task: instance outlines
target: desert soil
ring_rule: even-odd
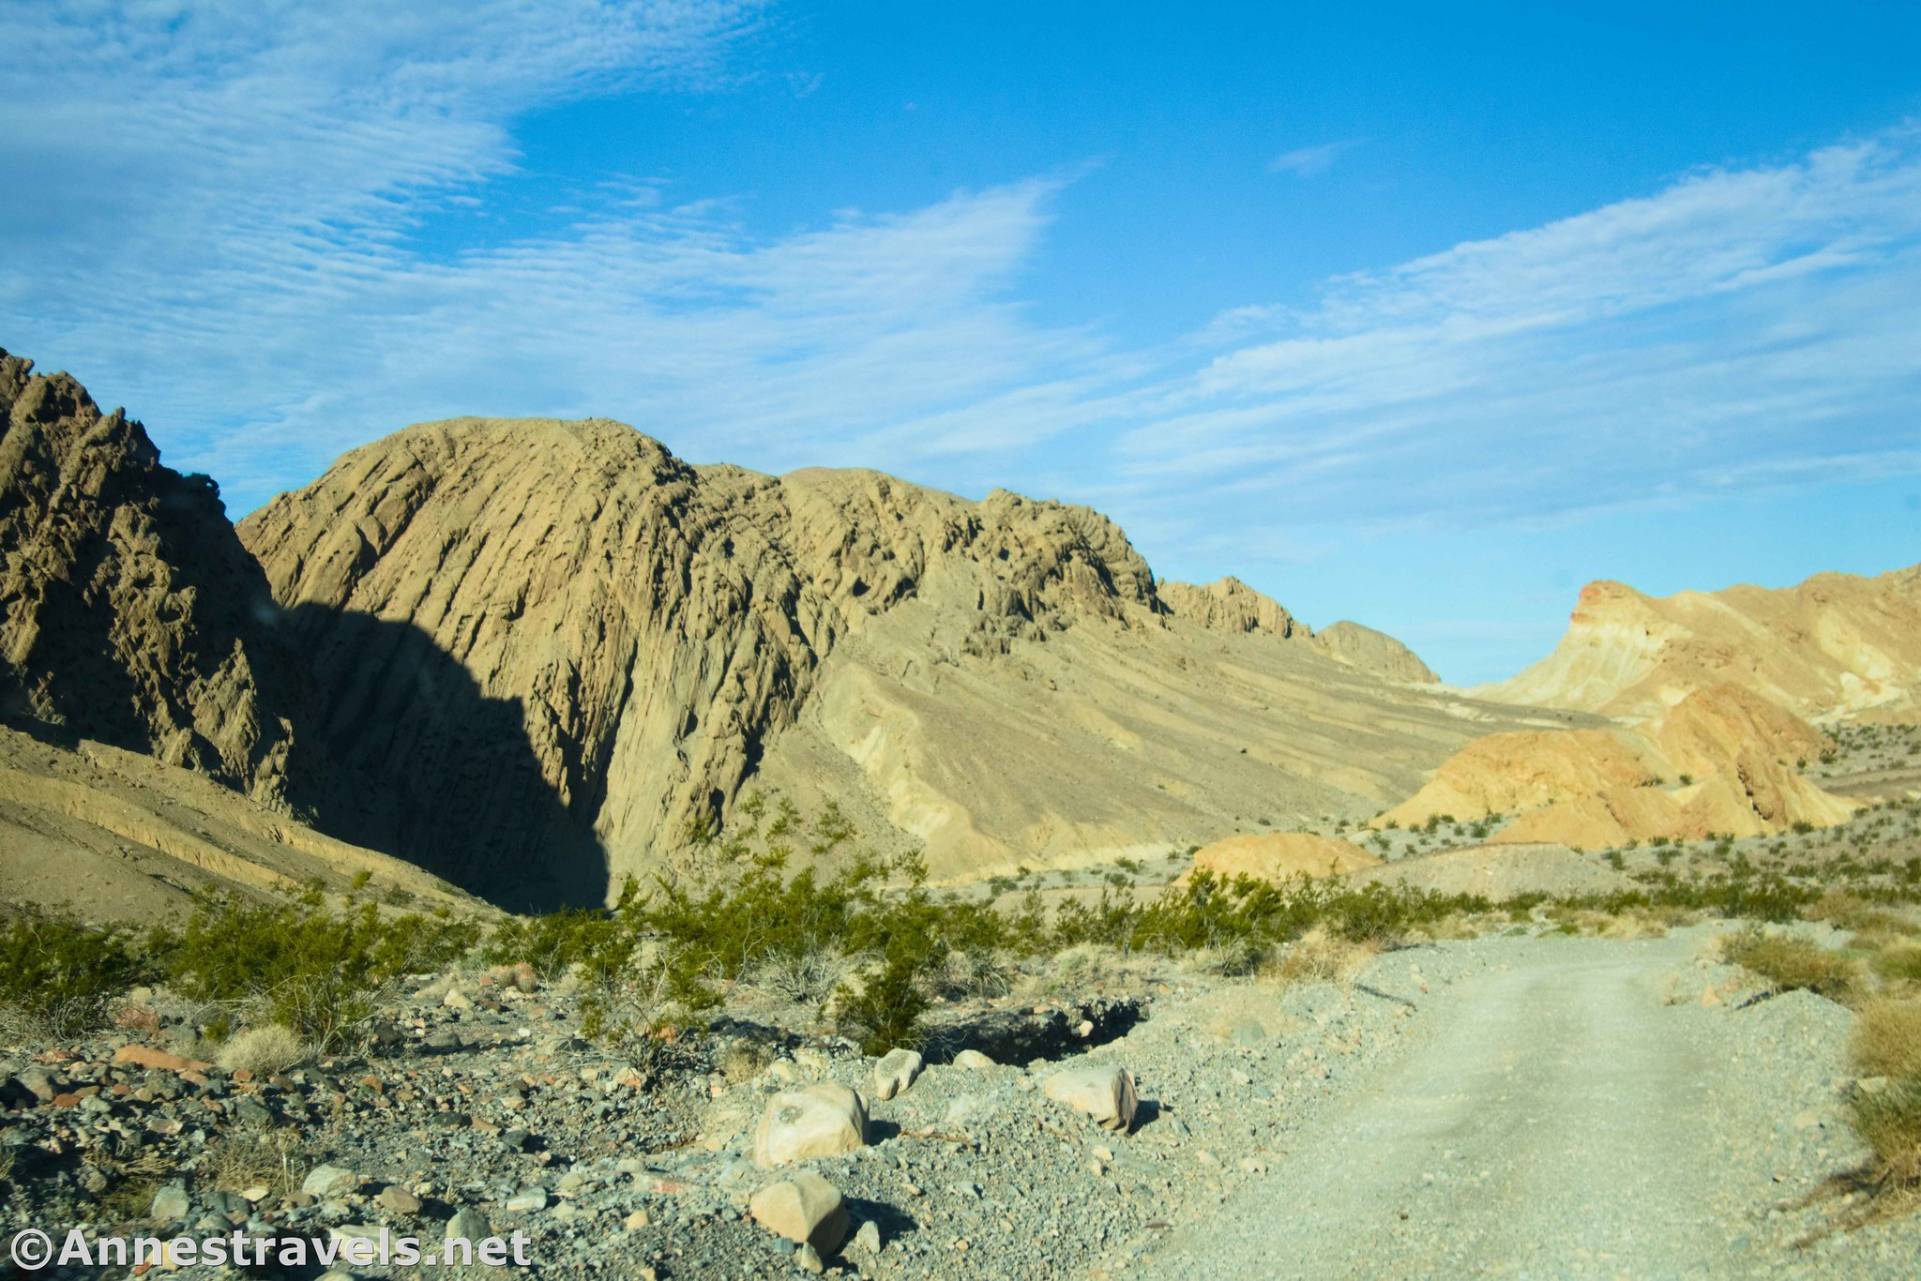
[[[1742,1006],[1739,996],[1703,1006],[1699,934],[1684,932],[1659,941],[1531,940],[1510,942],[1493,968],[1422,998],[1419,1023],[1390,1063],[1295,1137],[1274,1169],[1155,1250],[1147,1276],[1332,1277],[1428,1276],[1715,1277],[1765,1274],[1911,1276],[1914,1256],[1910,1229],[1820,1235],[1836,1203],[1802,1201],[1861,1160],[1842,1113],[1846,1012],[1799,992]]]

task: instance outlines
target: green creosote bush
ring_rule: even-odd
[[[148,949],[171,987],[188,998],[232,1005],[290,1029],[320,1054],[348,1048],[356,1031],[372,1013],[381,989],[400,976],[440,969],[469,951],[475,940],[471,924],[447,915],[385,916],[370,902],[339,911],[329,910],[316,890],[297,901],[267,904],[220,897],[202,899],[181,931],[157,930],[149,937]],[[228,1030],[219,1021],[209,1029],[217,1038]]]
[[[100,1027],[112,1003],[129,988],[152,977],[150,964],[137,952],[131,932],[119,927],[97,928],[61,914],[29,910],[0,923],[0,1004],[28,1025],[21,1031],[64,1039],[83,1035]]]

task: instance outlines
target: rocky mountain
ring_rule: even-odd
[[[1718,592],[1684,592],[1664,598],[1650,597],[1620,583],[1599,580],[1583,588],[1565,637],[1550,656],[1506,682],[1478,689],[1476,694],[1527,705],[1564,707],[1627,717],[1651,717],[1697,690],[1725,682],[1739,685],[1810,718],[1850,717],[1914,720],[1921,708],[1921,564],[1870,578],[1824,572],[1783,590],[1738,585]]]
[[[922,849],[937,878],[1103,859],[1315,814],[1372,812],[1471,735],[1519,720],[1451,696],[1415,694],[1305,642],[1284,608],[1235,582],[1197,588],[1161,585],[1118,527],[1093,511],[996,492],[977,503],[868,472],[809,470],[774,478],[727,466],[694,467],[620,423],[463,420],[414,427],[347,455],[311,486],[272,501],[239,525],[287,617],[284,628],[329,696],[319,736],[344,767],[399,790],[392,832],[375,819],[340,834],[403,853],[466,885],[499,888],[549,867],[575,898],[655,864],[723,820],[745,789],[834,798],[880,843]]]
[[[1203,586],[1169,581],[1158,585],[1159,600],[1172,614],[1211,630],[1233,633],[1256,633],[1305,645],[1341,663],[1387,680],[1413,684],[1437,684],[1438,678],[1403,642],[1355,622],[1339,621],[1318,634],[1287,611],[1282,605],[1230,575]]]
[[[1512,818],[1493,838],[1496,843],[1556,843],[1579,849],[1609,848],[1659,838],[1686,840],[1722,833],[1742,837],[1785,831],[1800,823],[1820,828],[1843,822],[1861,802],[1829,793],[1801,772],[1824,751],[1826,737],[1805,721],[1742,685],[1724,684],[1699,689],[1659,716],[1635,728],[1506,732],[1481,738],[1452,756],[1416,794],[1379,817],[1375,825],[1419,826],[1438,816],[1469,822],[1495,815]]]
[[[30,361],[0,353],[0,716],[146,751],[164,762],[200,771],[264,800],[282,800],[291,763],[298,683],[272,638],[276,610],[259,566],[237,540],[211,480],[165,468],[141,425],[117,410],[105,415],[77,382],[65,374],[35,375]]]

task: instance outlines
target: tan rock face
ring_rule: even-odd
[[[66,374],[34,375],[29,362],[0,352],[0,651],[0,708],[204,772],[265,801],[282,798],[294,742],[292,720],[299,704],[290,672],[269,639],[276,610],[258,567],[235,538],[214,488],[204,477],[184,477],[163,466],[142,426],[118,412],[103,414],[80,385]]]
[[[1491,838],[1493,843],[1551,843],[1592,850],[1657,838],[1698,839],[1721,832],[1741,837],[1781,831],[1801,822],[1825,827],[1843,821],[1861,803],[1827,793],[1799,773],[1800,763],[1820,755],[1824,738],[1803,720],[1741,685],[1723,684],[1698,690],[1662,716],[1630,730],[1529,732],[1496,735],[1471,744],[1449,759],[1419,792],[1375,821],[1416,827],[1439,815],[1467,821],[1498,813],[1516,817]]]
[[[854,1091],[829,1082],[775,1094],[768,1102],[754,1136],[754,1161],[764,1169],[810,1158],[838,1155],[865,1145],[867,1117],[864,1104]]]
[[[1558,706],[1632,717],[1651,717],[1698,690],[1731,682],[1810,719],[1836,714],[1913,720],[1921,711],[1921,569],[1920,565],[1870,578],[1825,572],[1780,591],[1742,585],[1713,593],[1685,592],[1664,598],[1648,597],[1620,583],[1600,581],[1584,587],[1562,642],[1550,656],[1508,681],[1478,691],[1486,696],[1539,706]]]
[[[1343,619],[1314,634],[1313,641],[1316,646],[1335,660],[1392,681],[1420,685],[1436,683],[1439,678],[1415,653],[1399,640],[1380,631]]]
[[[1213,630],[1233,632],[1261,632],[1283,639],[1310,636],[1310,631],[1277,602],[1230,576],[1205,585],[1168,582],[1160,585],[1159,596],[1173,614]]]
[[[1229,880],[1243,876],[1278,884],[1300,877],[1316,878],[1339,875],[1377,866],[1381,860],[1348,841],[1309,833],[1264,833],[1234,836],[1209,844],[1195,853],[1192,870],[1208,872]]]
[[[1316,652],[1279,606],[1236,583],[1192,590],[1214,603],[1195,617],[1172,608],[1121,530],[1093,511],[996,492],[976,503],[867,472],[801,471],[777,479],[729,467],[690,467],[635,430],[609,422],[463,420],[409,429],[344,457],[314,485],[271,502],[239,527],[287,614],[289,634],[331,697],[321,732],[334,760],[399,792],[358,826],[341,810],[337,835],[398,853],[506,903],[597,900],[686,847],[691,828],[724,820],[749,780],[812,803],[833,796],[877,844],[922,851],[937,880],[1142,852],[1218,833],[1237,813],[1354,811],[1398,791],[1486,723],[1425,702]]]

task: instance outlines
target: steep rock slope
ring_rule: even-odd
[[[1492,838],[1495,843],[1553,842],[1579,849],[1598,849],[1657,838],[1697,839],[1716,833],[1749,836],[1784,830],[1800,822],[1824,827],[1843,821],[1860,803],[1828,793],[1800,773],[1801,766],[1821,753],[1825,738],[1808,723],[1743,686],[1721,683],[1695,692],[1661,716],[1634,729],[1503,733],[1480,739],[1450,758],[1416,794],[1379,817],[1375,824],[1421,825],[1440,815],[1467,821],[1497,814],[1515,817]]]
[[[1565,636],[1551,655],[1508,681],[1476,690],[1481,695],[1528,705],[1565,707],[1625,717],[1649,717],[1704,687],[1725,682],[1738,684],[1813,719],[1845,715],[1913,720],[1921,711],[1921,564],[1871,578],[1827,572],[1780,591],[1742,585],[1711,593],[1684,592],[1665,598],[1648,597],[1620,583],[1599,580],[1583,588]]]
[[[1335,660],[1390,680],[1411,684],[1435,684],[1440,679],[1409,647],[1395,637],[1351,621],[1341,620],[1315,634],[1312,640],[1320,649]]]
[[[164,467],[141,425],[118,410],[104,415],[77,381],[64,374],[35,375],[30,362],[0,351],[0,693],[0,714],[147,751],[168,763],[198,770],[264,800],[282,800],[289,770],[298,688],[270,636],[276,611],[261,570],[237,540],[211,482]]]
[[[1210,630],[1232,633],[1256,633],[1308,646],[1334,660],[1383,679],[1413,684],[1434,684],[1439,678],[1402,642],[1374,629],[1343,619],[1318,634],[1275,601],[1230,575],[1205,585],[1163,581],[1158,588],[1159,598],[1171,614]]]
[[[976,503],[867,472],[807,470],[776,478],[727,467],[690,467],[632,428],[608,422],[460,420],[411,428],[346,456],[309,488],[278,498],[240,524],[305,655],[332,696],[324,737],[338,757],[401,790],[391,845],[468,885],[506,886],[557,863],[575,891],[652,866],[724,816],[747,782],[840,800],[873,835],[923,849],[937,876],[977,875],[1027,861],[1074,862],[1214,836],[1244,817],[1360,812],[1412,787],[1420,772],[1472,735],[1517,719],[1456,698],[1418,697],[1282,638],[1286,611],[1230,590],[1219,612],[1191,621],[1164,601],[1150,570],[1117,527],[1093,511],[996,492]],[[378,831],[344,833],[385,847]]]

